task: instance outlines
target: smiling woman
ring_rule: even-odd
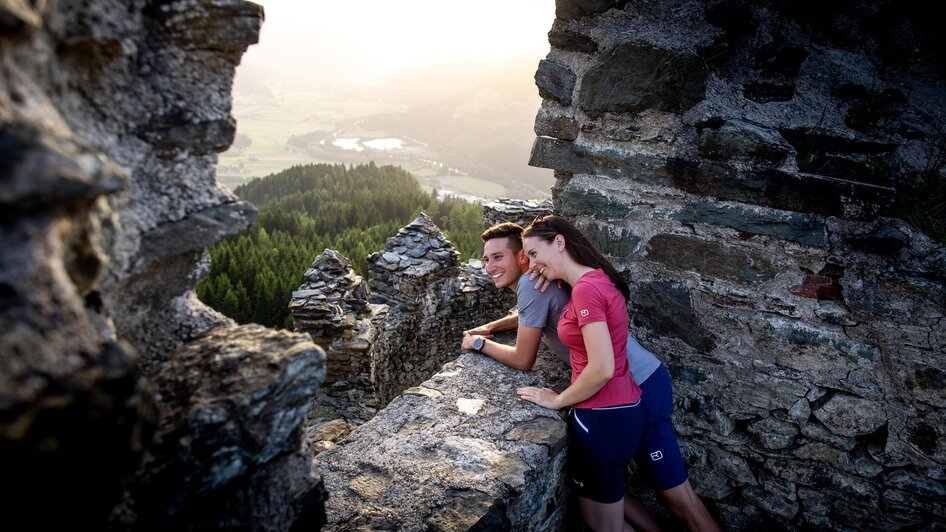
[[[309,69],[326,69],[344,76],[359,74],[364,81],[371,81],[397,70],[431,62],[454,61],[501,64],[512,57],[531,56],[540,57],[549,48],[545,36],[554,17],[554,0],[481,0],[477,2],[446,2],[442,0],[364,0],[356,2],[257,0],[265,8],[266,18],[260,37],[260,46],[250,47],[243,63]]]

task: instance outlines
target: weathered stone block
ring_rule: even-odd
[[[711,467],[726,477],[739,484],[745,484],[755,486],[758,482],[749,464],[745,459],[738,455],[715,447],[711,447],[707,449],[708,451],[708,461]]]
[[[596,223],[592,221],[586,221],[578,224],[580,230],[598,250],[604,250],[609,255],[620,258],[628,258],[638,251],[641,238],[630,229],[626,228],[619,228],[606,224]]]
[[[650,282],[639,286],[632,293],[631,301],[634,308],[634,325],[644,327],[660,335],[670,335],[679,338],[698,351],[703,352],[712,351],[716,346],[713,334],[702,325],[697,314],[694,310],[688,292],[682,288],[671,283],[659,282]]]
[[[703,99],[706,88],[707,67],[705,61],[696,55],[660,48],[645,42],[629,42],[618,45],[603,53],[599,62],[593,66],[584,74],[578,94],[578,108],[592,117],[599,117],[608,112],[615,113],[639,112],[651,108],[674,113],[682,113]]]
[[[737,205],[704,202],[693,204],[687,204],[680,210],[671,215],[672,219],[690,223],[702,223],[730,227],[740,231],[791,240],[813,246],[826,246],[826,228],[824,222],[815,217],[804,214]]]
[[[534,131],[538,137],[548,137],[571,141],[576,139],[580,132],[579,124],[575,118],[558,114],[551,111],[544,105],[537,114],[534,127]]]
[[[196,521],[208,525],[235,520],[250,523],[254,512],[264,512],[264,508],[230,508],[234,495],[245,489],[245,482],[259,470],[284,457],[301,452],[301,424],[313,395],[324,376],[324,353],[304,335],[272,330],[256,325],[218,329],[178,352],[156,378],[161,424],[150,449],[151,467],[144,472],[133,492],[139,517],[151,525],[165,522],[168,526]],[[316,488],[319,479],[310,471],[311,464],[305,460],[295,472],[296,481],[309,483],[309,489],[298,489],[297,495],[302,496]],[[272,524],[255,523],[258,527],[267,528]]]
[[[514,389],[526,385],[550,386],[559,389],[567,384],[567,376],[557,358],[544,353],[532,373],[515,371],[478,353],[468,353],[445,365],[442,370],[416,389],[437,393],[410,393],[397,398],[371,420],[354,430],[341,444],[321,452],[316,458],[330,496],[327,505],[328,527],[371,526],[371,519],[383,517],[393,529],[555,529],[561,525],[564,492],[559,489],[564,471],[565,425],[557,413],[518,399]]]
[[[772,417],[767,417],[762,420],[750,424],[747,429],[755,438],[764,448],[773,450],[786,449],[792,445],[798,433],[798,428],[794,424],[781,421]]]
[[[651,237],[646,247],[648,259],[662,264],[671,269],[693,271],[708,278],[718,277],[744,283],[750,283],[772,279],[776,273],[776,269],[767,258],[753,251],[732,248],[718,242],[679,235],[662,234]]]
[[[700,155],[711,159],[724,160],[739,158],[759,158],[775,163],[794,153],[794,148],[775,130],[769,129],[753,124],[737,120],[730,120],[718,128],[707,127],[701,131],[697,145]]]
[[[535,81],[541,97],[557,101],[563,105],[567,106],[571,105],[572,95],[577,78],[576,74],[567,67],[554,62],[544,59],[540,61],[537,71],[535,74]]]
[[[582,214],[591,214],[595,219],[610,220],[619,220],[633,212],[634,206],[604,195],[590,188],[581,188],[571,185],[575,183],[573,180],[570,186],[566,188],[566,194],[563,199],[560,212],[561,216],[574,216]]]
[[[785,520],[791,520],[798,512],[801,506],[796,502],[791,500],[787,500],[780,494],[774,494],[762,489],[751,486],[742,489],[742,495],[746,500],[771,514],[776,515]]]
[[[868,501],[876,507],[879,497],[877,485],[873,482],[829,468],[813,462],[790,461],[781,459],[770,459],[762,464],[763,468],[780,478],[806,486],[827,490],[844,500],[851,501]]]
[[[873,433],[873,432],[888,422],[884,408],[875,401],[842,394],[837,394],[830,399],[820,408],[814,410],[814,415],[834,433],[844,436],[851,437]]]
[[[591,37],[572,31],[558,29],[554,28],[548,32],[549,43],[554,48],[564,50],[588,53],[592,53],[598,50],[598,45]]]
[[[613,8],[621,8],[628,3],[628,0],[556,0],[556,17],[560,19],[574,19],[606,11]]]
[[[669,178],[673,186],[691,193],[771,207],[780,209],[856,219],[869,219],[877,215],[892,199],[892,189],[809,174],[787,172],[779,169],[745,172],[728,165],[702,160],[697,161],[670,157],[660,169]]]

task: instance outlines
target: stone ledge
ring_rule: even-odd
[[[567,368],[557,359],[543,350],[532,373],[516,371],[477,353],[465,353],[421,385],[409,389],[336,446],[319,454],[315,459],[329,493],[327,530],[361,528],[401,530],[450,530],[477,527],[525,530],[560,530],[565,514],[565,494],[562,480],[565,462],[566,426],[558,413],[520,400],[514,391],[519,386],[536,385],[562,389],[567,383]]]

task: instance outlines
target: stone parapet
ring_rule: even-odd
[[[330,495],[326,508],[328,521],[324,530],[562,530],[566,509],[566,495],[563,480],[566,444],[566,427],[560,413],[520,400],[514,390],[521,386],[549,386],[560,390],[567,386],[567,368],[557,358],[543,351],[532,373],[515,371],[478,353],[464,353],[421,384],[406,390],[370,421],[356,429],[335,446],[319,454],[315,461]]]

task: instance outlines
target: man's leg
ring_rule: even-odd
[[[719,531],[718,527],[688,481],[685,467],[672,425],[671,416],[673,407],[672,394],[672,385],[668,371],[662,364],[641,386],[643,393],[643,402],[647,409],[648,423],[641,445],[635,459],[651,485],[657,492],[665,506],[692,531]]]
[[[690,532],[720,532],[719,527],[687,480],[678,486],[663,491],[659,491],[658,494],[664,504],[676,517],[682,521]]]
[[[633,532],[635,529],[624,520],[623,511],[623,504],[621,500],[613,503],[600,503],[584,497],[579,496],[578,500],[584,522],[593,532]]]
[[[644,532],[659,532],[660,528],[648,510],[635,498],[625,493],[623,500],[623,507],[624,519],[636,530]]]

